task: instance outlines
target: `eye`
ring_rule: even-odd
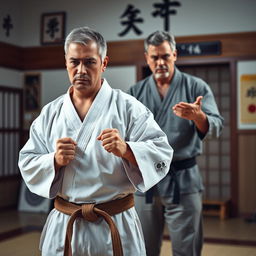
[[[93,59],[89,59],[85,61],[87,62],[84,64],[88,65],[92,65],[96,64],[96,61]]]
[[[169,56],[171,55],[167,54],[162,57],[164,59],[162,60],[167,60],[171,57]]]
[[[156,56],[151,56],[151,58],[153,61],[157,61],[158,57]]]
[[[71,58],[70,63],[72,66],[77,66],[79,63],[79,61],[72,59]]]

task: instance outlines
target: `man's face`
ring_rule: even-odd
[[[80,90],[78,91],[87,93],[91,92],[96,92],[100,89],[101,85],[101,76],[105,69],[108,61],[107,57],[104,59],[103,64],[100,55],[99,57],[97,45],[95,42],[91,42],[86,45],[75,43],[71,43],[69,46],[68,51],[66,55],[66,66],[68,73],[69,79],[75,90]]]
[[[163,80],[170,81],[172,78],[174,71],[174,67],[177,56],[176,51],[172,51],[171,47],[167,41],[165,41],[160,45],[156,46],[152,45],[149,45],[147,54],[146,52],[145,54],[146,60],[154,76],[155,80]]]

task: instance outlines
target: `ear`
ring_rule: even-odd
[[[102,71],[103,73],[106,69],[109,59],[109,58],[110,57],[106,56],[103,61],[102,66]]]
[[[148,62],[149,56],[147,52],[144,52],[144,56],[147,63],[148,65],[149,63]]]
[[[65,55],[65,64],[67,70],[67,55]]]
[[[177,51],[176,49],[173,53],[174,59],[175,62],[177,59]]]

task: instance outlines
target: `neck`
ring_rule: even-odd
[[[156,86],[158,91],[161,98],[163,99],[167,93],[168,90],[170,86],[170,83],[166,82],[162,82],[162,81],[160,82],[156,81]]]
[[[70,92],[70,96],[74,106],[81,120],[83,121],[93,102],[98,92],[99,91],[88,94],[81,93],[80,91],[75,90],[71,90]]]
[[[170,80],[168,79],[157,79],[156,81],[157,87],[162,88],[160,87],[165,87],[170,85]]]
[[[157,89],[162,100],[166,95],[170,86],[171,80],[169,77],[167,78],[155,79]]]

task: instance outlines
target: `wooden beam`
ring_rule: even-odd
[[[49,69],[61,69],[65,68],[65,62],[64,51],[63,46],[57,45],[59,46],[55,46],[29,47],[23,49],[23,55],[24,61],[22,70],[28,70]]]
[[[0,43],[0,67],[10,68],[13,69],[22,70],[23,68],[22,52],[22,48],[17,46],[1,42]]]
[[[242,32],[240,33],[215,34],[208,35],[188,36],[177,37],[176,40],[177,43],[201,42],[216,41],[220,41],[222,46],[221,54],[219,55],[214,55],[217,57],[239,57],[252,56],[252,55],[256,56],[256,50],[255,46],[256,38],[256,32]],[[210,56],[208,56],[203,56],[200,58],[206,58]],[[179,57],[182,58],[194,58],[192,57]]]
[[[63,45],[51,46],[25,47],[14,46],[6,43],[0,42],[0,66],[3,67],[21,70],[56,69],[61,69],[65,68],[64,50]],[[185,36],[177,37],[176,39],[177,43],[187,43],[200,42],[215,41],[217,40],[221,42],[221,54],[219,55],[193,56],[179,57],[179,61],[189,61],[192,59],[204,60],[208,58],[228,58],[232,57],[236,58],[256,56],[256,49],[255,45],[256,39],[256,32],[242,32],[240,33],[219,34],[205,35]],[[108,42],[108,55],[110,59],[109,66],[123,65],[137,65],[140,63],[145,62],[144,57],[144,40],[112,41]]]

